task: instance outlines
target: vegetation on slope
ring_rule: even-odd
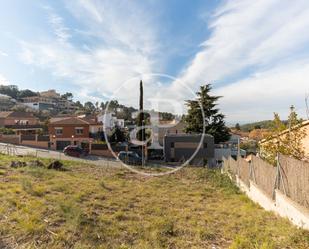
[[[309,248],[309,232],[294,227],[287,220],[276,217],[273,213],[267,212],[253,203],[236,188],[229,179],[218,172],[200,168],[186,168],[172,175],[153,178],[140,176],[122,169],[105,168],[65,161],[65,171],[58,171],[37,167],[27,167],[15,169],[9,167],[11,160],[33,160],[33,158],[16,158],[0,155],[0,248],[10,247],[29,248],[165,248],[302,248]],[[47,159],[42,159],[47,165]]]

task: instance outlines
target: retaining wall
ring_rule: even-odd
[[[258,187],[254,182],[250,181],[249,188],[236,174],[236,184],[242,191],[246,193],[249,198],[256,203],[257,203],[267,211],[272,211],[281,216],[287,218],[295,225],[304,229],[309,229],[309,210],[302,206],[283,194],[280,190],[275,190],[274,200],[270,198],[268,194]]]

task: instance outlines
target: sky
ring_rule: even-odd
[[[109,1],[101,0],[27,0],[0,0],[0,84],[16,84],[20,89],[27,88],[37,91],[55,89],[61,93],[72,92],[76,100],[100,102],[116,97],[121,103],[138,106],[138,93],[136,89],[140,79],[144,81],[146,106],[156,98],[163,97],[166,101],[160,106],[168,111],[175,104],[168,102],[172,100],[183,104],[184,100],[193,98],[200,85],[211,83],[213,87],[213,93],[222,96],[219,102],[219,107],[229,123],[242,123],[273,118],[273,112],[279,113],[283,120],[287,117],[290,105],[294,105],[301,117],[306,118],[305,97],[309,90],[309,0],[261,0],[257,1],[245,0],[134,0],[130,1],[120,0]]]

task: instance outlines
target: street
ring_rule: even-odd
[[[0,153],[3,153],[11,155],[31,155],[37,157],[48,158],[52,158],[60,160],[72,160],[80,162],[88,163],[93,164],[99,166],[106,166],[119,167],[122,165],[114,159],[99,157],[100,156],[89,155],[85,157],[81,158],[66,156],[63,152],[43,149],[36,148],[24,146],[8,144],[4,143],[0,143]]]

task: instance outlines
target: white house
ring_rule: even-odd
[[[98,121],[101,122],[102,122],[104,129],[107,133],[108,135],[113,129],[113,128],[117,126],[118,127],[121,129],[125,128],[124,127],[124,119],[119,119],[116,117],[114,112],[109,112],[107,113],[101,114],[97,116]]]

